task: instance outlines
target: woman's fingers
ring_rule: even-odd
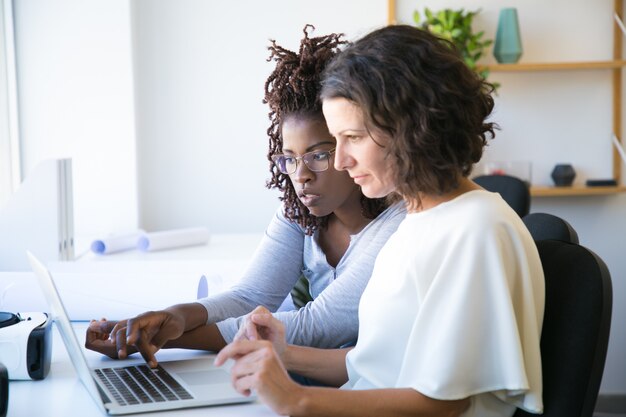
[[[117,331],[111,332],[111,339],[115,341],[117,351],[119,359],[125,359],[128,355],[127,348],[126,327],[118,327],[116,324]]]
[[[254,379],[253,375],[247,375],[238,379],[232,378],[232,384],[235,390],[239,393],[245,396],[251,395],[253,388],[253,383]]]
[[[126,321],[128,320],[121,320],[119,321],[115,321],[105,322],[109,324],[105,324],[108,325],[114,324],[112,325],[114,325],[110,332],[111,334],[116,333],[118,332],[121,327],[126,328]],[[103,320],[99,320],[104,324]]]
[[[246,354],[237,357],[235,363],[231,368],[231,373],[235,376],[240,377],[258,372],[264,369],[265,361],[271,360],[274,357],[272,345],[266,342],[257,344],[255,349]]]
[[[244,395],[250,395],[251,391],[266,383],[265,378],[270,376],[273,370],[278,370],[283,373],[279,360],[276,357],[271,344],[265,341],[254,341],[244,340],[237,342],[233,342],[219,352],[215,362],[217,366],[221,365],[228,359],[234,359],[236,363],[230,368],[232,385],[240,393]]]
[[[267,314],[271,315],[270,311],[266,308],[262,306],[258,306],[250,313],[244,317],[243,322],[233,340],[233,341],[244,340],[258,340],[263,338],[260,330],[252,319],[255,315],[260,314]]]
[[[270,337],[271,335],[276,334],[283,333],[283,324],[270,313],[255,313],[250,316],[250,320],[256,331],[257,335],[265,339]]]
[[[151,343],[151,337],[144,332],[141,332],[133,345],[137,348],[147,364],[152,368],[156,368],[158,363],[155,354],[159,348]]]
[[[258,340],[260,339],[258,330],[255,324],[251,320],[249,316],[244,319],[244,324],[242,327],[242,332],[240,335],[240,339],[254,340]]]
[[[243,340],[238,341],[230,343],[219,352],[215,359],[214,363],[216,366],[220,366],[224,364],[228,359],[236,359],[257,349],[258,349],[258,343],[260,342],[255,341]]]
[[[297,392],[300,387],[290,378],[277,355],[272,344],[266,341],[254,341],[244,340],[237,342],[233,342],[221,351],[215,363],[220,364],[224,362],[225,358],[234,359],[236,363],[230,368],[232,384],[236,391],[247,396],[254,390],[261,400],[276,410],[283,408],[285,402],[298,396]]]
[[[114,359],[118,359],[115,343],[109,339],[109,329],[102,329],[101,322],[92,319],[86,333],[85,344],[85,348],[101,353]]]
[[[89,324],[88,331],[94,336],[96,336],[101,339],[105,339],[109,337],[109,335],[114,327],[118,322],[114,321],[108,321],[104,318],[98,320],[92,319]]]
[[[249,314],[253,315],[256,314],[271,314],[270,310],[263,306],[258,306]]]

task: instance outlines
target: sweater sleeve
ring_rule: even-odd
[[[250,262],[244,274],[235,286],[225,292],[197,300],[206,308],[208,315],[208,323],[216,323],[231,317],[243,316],[258,306],[262,305],[273,311],[277,309],[295,284],[301,273],[303,262],[303,250],[304,232],[300,227],[285,218],[281,206],[276,212]],[[227,341],[231,341],[237,330],[236,322],[225,322],[217,325]]]
[[[336,278],[312,301],[300,309],[275,313],[276,317],[284,323],[287,342],[292,344],[325,348],[335,348],[356,343],[358,331],[358,307],[361,295],[370,278],[375,260],[380,250],[405,216],[406,212],[403,204],[395,204],[382,213],[357,236],[353,237],[352,245],[354,245],[348,256],[341,261]],[[231,341],[243,318],[226,320],[233,325],[229,334],[222,333],[226,340]],[[222,330],[222,322],[219,329]]]

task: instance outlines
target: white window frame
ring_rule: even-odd
[[[13,11],[13,0],[0,0],[1,14],[0,28],[4,42],[2,49],[4,56],[0,58],[1,65],[0,72],[0,82],[4,83],[6,93],[6,97],[0,97],[6,105],[6,112],[0,115],[3,119],[0,126],[6,126],[0,134],[0,176],[0,208],[8,200],[10,196],[18,187],[22,180],[20,149],[20,139],[18,109],[15,49]]]

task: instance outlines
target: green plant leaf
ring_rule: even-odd
[[[423,28],[438,36],[451,42],[458,51],[466,64],[469,68],[477,72],[478,75],[486,79],[490,72],[484,70],[478,71],[478,66],[477,61],[484,55],[486,48],[493,44],[493,39],[483,39],[485,35],[484,30],[473,34],[472,25],[474,17],[482,10],[468,11],[462,8],[457,10],[447,8],[437,11],[428,8],[424,8],[424,17],[416,10],[413,15],[414,21]]]
[[[433,21],[434,19],[434,18],[433,14],[431,10],[427,8],[425,8],[425,13],[427,22],[428,21]]]
[[[421,20],[421,16],[418,10],[415,10],[413,14],[413,19],[416,24],[420,24]]]
[[[453,28],[450,33],[453,38],[457,38],[462,36],[463,35],[463,31],[459,28]]]
[[[445,18],[447,17],[446,10],[441,10],[443,11],[439,11],[436,16],[437,16],[437,19],[441,22],[446,22],[447,19]]]

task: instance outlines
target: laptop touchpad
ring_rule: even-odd
[[[182,379],[189,385],[204,385],[219,384],[230,383],[230,374],[222,369],[218,369],[207,371],[208,370],[196,371],[183,371],[185,372],[178,371],[177,375]]]

